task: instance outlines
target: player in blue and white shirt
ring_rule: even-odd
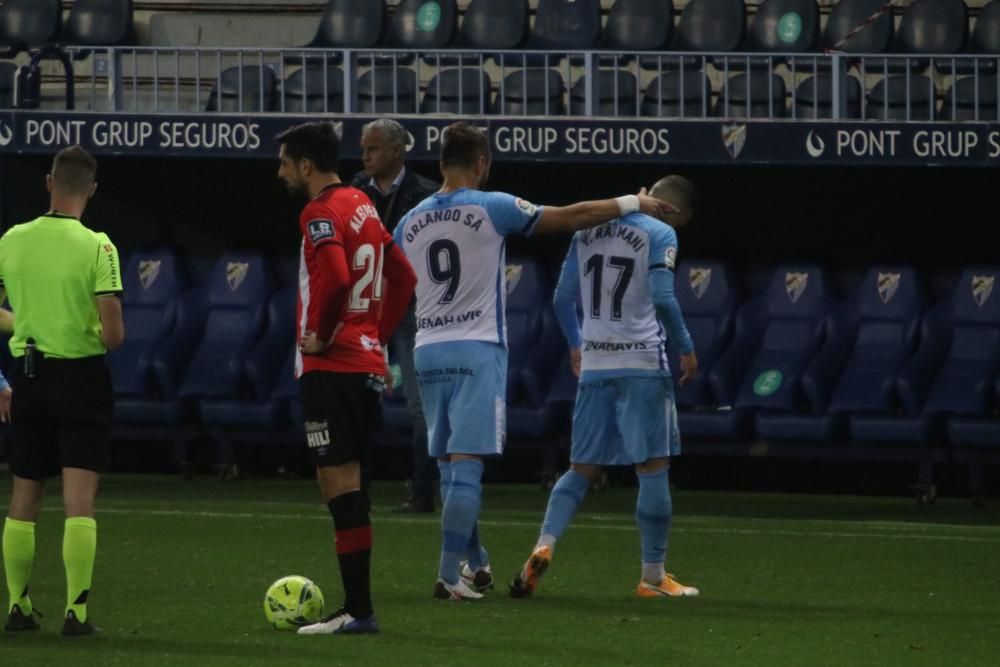
[[[507,236],[570,232],[592,227],[638,209],[659,215],[669,208],[663,201],[641,194],[562,207],[538,206],[505,193],[480,192],[489,175],[490,155],[488,140],[478,128],[466,123],[455,123],[444,132],[441,153],[442,189],[409,212],[395,229],[395,241],[405,251],[417,275],[415,362],[428,430],[429,453],[438,459],[441,476],[443,545],[434,597],[441,599],[481,599],[481,591],[493,586],[488,557],[480,542],[477,525],[481,502],[482,457],[502,454],[505,440],[507,356],[506,329],[505,241]]]
[[[555,294],[556,314],[571,349],[571,364],[580,379],[574,413],[570,468],[553,487],[537,546],[509,587],[512,597],[531,596],[551,561],[556,541],[563,535],[590,486],[606,465],[634,465],[640,482],[636,515],[642,546],[642,575],[636,594],[641,597],[696,596],[699,590],[681,584],[664,569],[672,510],[668,476],[670,457],[681,454],[672,380],[667,363],[666,348],[668,338],[680,350],[682,386],[697,374],[698,360],[674,293],[674,271],[677,259],[677,237],[673,228],[687,223],[693,211],[694,187],[680,176],[668,176],[657,183],[649,193],[674,205],[678,210],[658,219],[636,212],[574,235]],[[576,313],[582,304],[582,330]]]

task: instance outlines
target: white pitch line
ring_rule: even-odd
[[[1000,544],[1000,538],[991,538],[968,536],[838,531],[800,531],[784,529],[746,528],[720,528],[689,526],[674,527],[677,532],[738,535],[768,535],[806,537],[879,539]],[[98,508],[98,514],[204,518],[213,519],[243,519],[284,521],[288,520],[329,521],[328,517],[319,513],[315,515],[267,513],[140,509],[131,508]],[[373,523],[408,524],[440,524],[437,518],[397,517],[376,515]],[[636,530],[634,525],[574,523],[573,529],[609,530],[631,532]],[[541,523],[537,521],[482,520],[481,525],[495,527],[516,527],[537,528]],[[47,511],[62,511],[57,508],[47,508]]]

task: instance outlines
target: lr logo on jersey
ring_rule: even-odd
[[[978,306],[983,307],[990,297],[992,293],[995,281],[995,276],[973,276],[972,281],[972,290],[973,296]]]
[[[888,304],[893,298],[898,290],[900,284],[901,274],[897,273],[879,273],[877,277],[878,292],[880,297],[884,304]]]
[[[694,295],[698,300],[703,297],[710,285],[712,277],[712,268],[694,267],[689,270],[689,282]]]
[[[808,273],[787,272],[785,282],[786,292],[792,303],[797,303],[807,288],[809,277]]]
[[[139,266],[139,277],[142,288],[148,290],[156,280],[160,272],[162,260],[141,260]]]
[[[227,283],[231,291],[236,291],[242,284],[248,275],[249,263],[243,262],[230,262],[227,264],[226,275]]]

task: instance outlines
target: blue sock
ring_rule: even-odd
[[[637,522],[641,539],[643,565],[661,564],[665,562],[667,553],[667,543],[672,514],[672,503],[669,485],[669,469],[665,468],[657,472],[646,474],[638,474],[639,486],[636,514]]]
[[[562,536],[583,500],[590,486],[590,482],[587,478],[571,469],[562,475],[552,489],[542,527],[540,543],[551,545]]]
[[[446,501],[450,489],[451,477],[451,465],[450,461],[444,460],[439,460],[437,464],[439,469],[441,503],[443,508]]]
[[[451,482],[442,512],[442,530],[443,540],[439,571],[439,577],[449,584],[453,585],[459,582],[459,565],[468,548],[472,534],[478,520],[481,502],[481,478],[484,465],[478,460],[461,460],[450,463],[451,473]]]

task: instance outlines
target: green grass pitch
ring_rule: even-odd
[[[68,640],[58,635],[65,595],[60,550],[62,515],[55,482],[39,526],[32,600],[46,614],[40,634],[0,635],[0,665],[240,666],[273,665],[503,666],[622,665],[906,665],[1000,665],[1000,512],[996,507],[973,509],[967,501],[945,500],[925,509],[906,499],[676,492],[669,569],[703,592],[697,599],[642,600],[632,596],[639,572],[638,538],[632,519],[635,490],[618,488],[590,495],[556,553],[553,565],[534,600],[510,600],[504,585],[531,550],[547,497],[535,486],[486,486],[482,530],[500,586],[482,603],[447,603],[431,599],[439,544],[438,516],[402,517],[388,511],[401,492],[395,483],[375,487],[374,593],[382,634],[359,637],[303,637],[271,630],[264,622],[262,599],[268,584],[284,574],[302,574],[320,584],[330,610],[342,597],[332,547],[332,524],[310,481],[185,482],[167,477],[109,476],[100,497],[98,558],[90,612],[102,635]]]

